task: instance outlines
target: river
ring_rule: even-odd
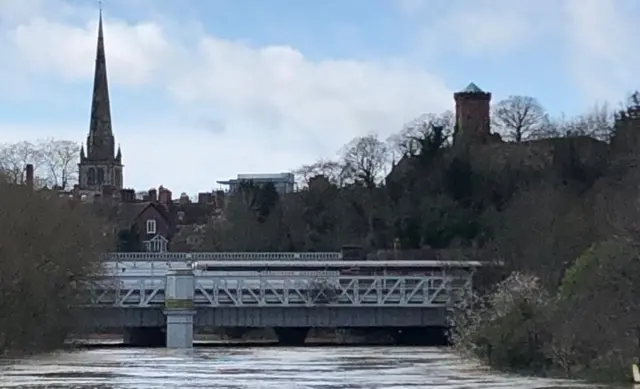
[[[531,389],[538,388],[577,388],[594,387],[573,382],[511,376],[489,372],[485,369],[462,361],[445,349],[429,348],[365,347],[277,348],[273,347],[240,348],[198,348],[188,351],[156,349],[105,348],[61,352],[23,359],[0,361],[0,388],[116,389],[143,389],[196,388],[237,389],[245,388],[266,389],[340,389],[503,388]]]

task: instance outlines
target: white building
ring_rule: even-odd
[[[268,183],[272,183],[279,194],[291,193],[294,191],[295,183],[295,178],[293,173],[277,173],[275,174],[238,174],[236,179],[232,179],[224,181],[217,181],[218,184],[229,186],[229,191],[232,193],[236,191],[240,184],[251,182],[256,185],[262,185]]]

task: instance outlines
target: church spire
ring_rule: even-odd
[[[91,110],[90,127],[87,143],[87,157],[91,159],[114,159],[114,141],[112,128],[109,97],[104,42],[102,16],[102,10],[100,10],[99,19],[93,90]]]
[[[123,173],[122,154],[118,146],[117,155],[112,127],[108,87],[103,30],[102,9],[100,9],[98,24],[98,32],[95,65],[95,71],[92,97],[89,133],[87,137],[86,152],[82,148],[79,166],[79,189],[93,193],[103,191],[106,185],[119,189],[123,189]]]

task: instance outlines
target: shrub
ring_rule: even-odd
[[[640,333],[640,272],[639,250],[633,240],[626,237],[615,237],[593,245],[581,255],[565,273],[557,298],[554,317],[551,327],[554,335],[547,351],[554,363],[570,375],[586,376],[603,380],[618,380],[631,372],[629,367],[638,357]]]
[[[538,278],[528,274],[512,273],[508,278],[501,282],[490,292],[483,296],[473,293],[462,300],[460,304],[454,307],[450,319],[451,332],[450,337],[453,344],[462,353],[476,357],[491,365],[508,369],[543,369],[549,362],[543,351],[544,344],[549,335],[545,329],[546,315],[550,300],[548,294],[540,285]]]

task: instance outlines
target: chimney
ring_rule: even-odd
[[[213,194],[211,193],[206,192],[202,192],[198,194],[198,203],[201,204],[208,204],[213,203]]]
[[[172,192],[160,185],[159,190],[159,202],[163,204],[168,205],[172,202]]]
[[[189,196],[185,193],[183,192],[180,197],[179,200],[180,204],[187,204],[191,202]]]
[[[77,200],[80,200],[81,198],[80,188],[79,184],[75,184],[73,187],[72,193],[72,197]]]
[[[102,188],[102,194],[103,198],[107,199],[108,198],[112,198],[114,195],[115,191],[115,187],[111,185],[103,185]]]
[[[159,201],[158,200],[157,190],[153,188],[148,191],[148,201],[153,202]]]
[[[135,202],[136,197],[135,190],[131,189],[121,189],[120,193],[122,202],[131,203]]]
[[[225,192],[221,190],[217,190],[215,196],[215,200],[216,208],[223,209],[225,208]]]
[[[29,188],[33,188],[34,184],[34,166],[31,164],[27,164],[26,167],[26,184]]]

